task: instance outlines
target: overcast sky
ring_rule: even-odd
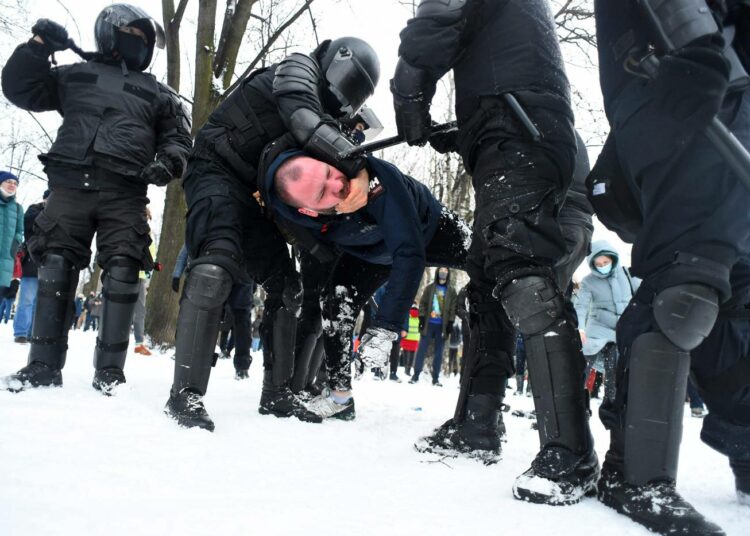
[[[366,40],[377,50],[381,64],[381,79],[375,94],[369,103],[379,116],[386,128],[382,136],[396,134],[388,82],[395,68],[399,41],[398,33],[411,15],[411,9],[401,5],[395,0],[316,0],[311,7],[317,26],[317,35],[322,39],[353,35]],[[29,11],[29,27],[38,18],[44,17],[52,19],[66,26],[72,38],[85,50],[94,50],[93,24],[99,11],[112,2],[101,0],[29,0],[24,3]],[[601,109],[601,102],[597,74],[591,63],[571,46],[564,49],[571,83],[584,95],[587,102],[576,110],[578,127],[591,145],[589,152],[593,162],[598,152],[602,133],[607,131],[600,114],[588,112],[588,108]],[[190,0],[181,34],[183,56],[190,57],[183,60],[181,94],[192,97],[192,63],[194,56],[194,35],[198,1]],[[292,51],[308,52],[315,47],[316,42],[309,16],[303,16],[293,26],[290,35]],[[26,205],[37,200],[46,187],[42,181],[27,176],[19,190],[19,199]],[[20,30],[12,35],[0,35],[0,60],[5,60],[15,46],[29,35]],[[26,113],[9,108],[5,120],[12,119],[26,129],[32,129],[33,135],[43,139],[42,132]],[[163,189],[152,188],[149,193],[153,210],[157,217],[154,227],[158,232],[161,208],[163,204]],[[140,6],[161,22],[161,1],[131,0],[132,4]],[[35,114],[53,137],[60,120],[55,112]],[[156,54],[151,71],[161,80],[166,78],[165,55],[163,51]],[[623,249],[625,260],[629,264],[629,250],[601,225],[597,225],[595,237],[612,239]],[[247,44],[241,49],[240,60],[248,61],[257,51]],[[70,51],[57,55],[61,64],[77,61],[77,56]],[[217,11],[217,33],[221,23],[225,3],[219,0]],[[251,25],[259,23],[251,18]],[[257,4],[254,13],[259,13]]]

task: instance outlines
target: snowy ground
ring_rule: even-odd
[[[0,536],[80,535],[333,534],[403,534],[644,535],[650,533],[589,498],[573,507],[546,507],[522,503],[511,498],[512,479],[526,468],[536,451],[537,438],[528,421],[505,414],[509,437],[501,463],[489,467],[467,460],[444,460],[414,452],[412,441],[444,421],[452,413],[458,382],[451,377],[442,389],[424,383],[413,385],[363,380],[356,384],[357,421],[315,425],[258,415],[257,410],[260,387],[260,355],[256,356],[249,381],[235,382],[231,362],[222,359],[214,371],[206,405],[216,424],[216,433],[181,429],[161,413],[171,382],[173,363],[166,354],[143,357],[132,353],[126,368],[128,382],[113,398],[105,398],[91,388],[93,334],[72,332],[63,389],[44,389],[18,394],[0,392]],[[698,441],[700,421],[687,417],[679,489],[706,515],[723,526],[729,535],[746,535],[750,530],[750,509],[736,504],[731,473],[725,460]],[[10,325],[0,325],[0,376],[24,366],[28,347],[13,344]],[[600,458],[606,447],[606,434],[597,418],[592,420]],[[506,400],[516,408],[531,409],[531,399],[510,397]]]

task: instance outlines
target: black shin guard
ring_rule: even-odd
[[[323,376],[325,376],[325,371],[321,369],[323,366],[325,355],[324,340],[321,336],[317,341],[313,354],[308,372],[307,379],[306,388],[320,382]]]
[[[103,296],[101,321],[94,356],[94,367],[98,370],[113,368],[123,370],[126,358],[131,325],[139,292],[139,275],[140,267],[137,261],[124,256],[115,256],[108,262],[103,280]]]
[[[540,442],[543,449],[548,446],[562,446],[576,454],[583,454],[593,449],[593,441],[588,424],[588,400],[584,387],[585,360],[580,350],[580,340],[572,322],[566,318],[567,311],[562,294],[550,278],[532,275],[515,280],[502,289],[503,306],[511,319],[523,336],[526,350],[529,379],[533,386],[534,403],[537,416]]]
[[[202,395],[206,392],[211,369],[214,359],[214,351],[218,335],[219,327],[224,304],[228,297],[232,286],[232,279],[228,271],[221,267],[211,264],[200,264],[191,269],[185,283],[177,322],[175,368],[174,380],[172,388],[173,396],[188,389]]]
[[[267,351],[271,352],[271,379],[274,387],[278,387],[290,384],[294,371],[294,356],[297,324],[296,311],[286,307],[280,307],[273,315],[272,340]]]
[[[641,335],[633,343],[630,354],[628,392],[628,401],[625,418],[624,457],[625,481],[639,485],[658,480],[675,480],[682,434],[682,421],[690,362],[690,352],[678,348],[662,334],[653,332]]]
[[[321,336],[322,332],[322,323],[319,315],[315,322],[303,329],[298,330],[297,335],[297,342],[295,352],[295,358],[294,371],[291,383],[291,388],[294,393],[298,393],[304,389],[310,382],[310,376],[314,376],[317,371],[314,367],[314,363],[319,342],[322,342]]]
[[[78,280],[78,273],[70,262],[61,255],[52,253],[45,256],[38,273],[39,285],[32,329],[31,346],[27,363],[40,362],[51,368],[58,370],[63,368],[66,359],[68,332],[73,318],[73,298]]]

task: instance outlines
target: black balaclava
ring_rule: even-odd
[[[129,69],[134,70],[141,70],[142,67],[149,53],[149,48],[147,43],[140,36],[120,31],[118,31],[116,38],[116,45],[115,49],[120,55]]]

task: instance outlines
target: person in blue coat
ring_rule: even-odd
[[[640,284],[640,280],[631,276],[627,268],[620,265],[619,253],[608,241],[602,240],[592,243],[592,251],[587,259],[591,272],[582,279],[579,291],[576,296],[575,305],[583,347],[583,353],[587,360],[589,369],[593,368],[605,375],[605,396],[612,400],[615,394],[615,381],[614,372],[617,359],[616,338],[616,327],[617,323]]]
[[[359,355],[367,367],[384,367],[416,293],[426,265],[463,269],[471,239],[470,229],[456,214],[441,205],[424,185],[404,174],[392,164],[370,156],[365,160],[370,182],[368,205],[350,215],[337,215],[332,208],[347,194],[348,180],[339,170],[298,150],[281,139],[268,148],[261,164],[262,182],[260,192],[263,202],[279,226],[316,254],[318,260],[313,269],[303,270],[303,284],[306,294],[319,292],[322,297],[325,353],[332,392],[313,399],[310,407],[323,417],[354,418],[354,404],[351,392],[351,339],[358,313],[375,291],[387,281],[387,286],[371,325],[362,338]]]

